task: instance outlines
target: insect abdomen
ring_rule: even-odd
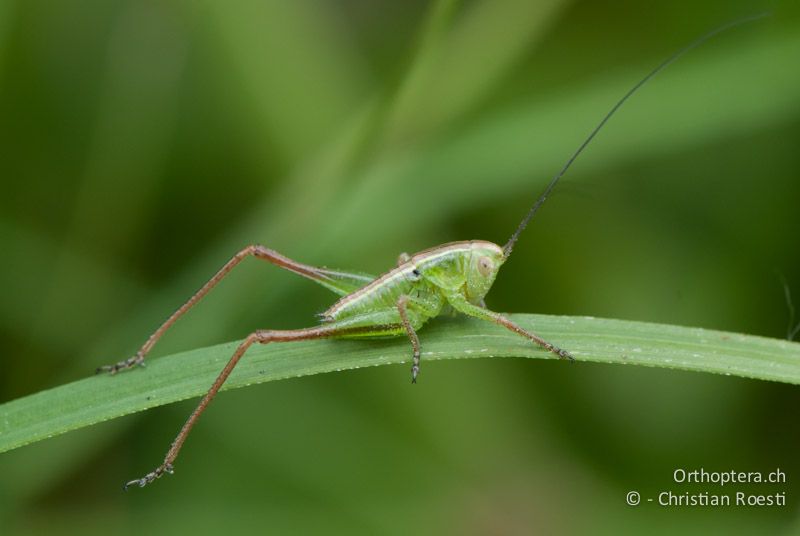
[[[368,310],[396,308],[397,299],[402,295],[407,295],[411,300],[411,308],[426,319],[438,315],[446,301],[437,283],[442,283],[446,278],[449,287],[450,280],[463,281],[468,258],[477,243],[464,241],[447,244],[416,254],[408,261],[390,271],[358,290],[343,297],[324,313],[323,317],[329,320],[337,320],[362,314]]]

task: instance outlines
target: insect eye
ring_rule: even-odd
[[[484,277],[488,277],[492,272],[494,266],[492,260],[488,257],[484,256],[479,258],[478,263],[478,270]]]

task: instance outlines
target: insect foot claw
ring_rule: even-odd
[[[144,356],[138,353],[137,354],[127,359],[111,365],[106,365],[98,367],[95,373],[98,374],[102,372],[108,372],[111,376],[122,370],[128,369],[138,365],[144,367],[145,365],[144,360]]]
[[[134,479],[124,484],[123,489],[125,492],[130,487],[135,485],[139,487],[143,487],[161,477],[165,473],[173,474],[174,470],[172,464],[167,463],[160,466],[140,479]]]
[[[574,362],[575,360],[573,356],[568,352],[565,350],[559,349],[558,352],[557,352],[560,358],[570,360],[568,361]]]

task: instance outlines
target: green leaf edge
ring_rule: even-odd
[[[573,353],[578,363],[563,366],[580,366],[580,362],[617,363],[706,372],[800,385],[800,343],[777,339],[700,328],[588,317],[510,314],[514,321]],[[147,361],[147,366],[115,375],[96,375],[8,402],[0,405],[0,453],[83,427],[200,395],[206,391],[239,342],[234,342],[197,349]],[[404,363],[410,360],[410,347],[406,339],[397,338],[384,340],[325,340],[279,343],[251,348],[222,388],[226,390],[270,381],[372,366]],[[420,332],[423,347],[421,383],[431,360],[488,357],[518,357],[555,359],[551,355],[511,332],[490,323],[466,318],[434,320]],[[408,370],[398,370],[397,374],[411,374]]]

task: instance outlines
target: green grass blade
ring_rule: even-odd
[[[515,321],[573,352],[578,361],[630,364],[706,372],[800,384],[800,343],[696,328],[584,317],[563,317],[536,315],[512,315]],[[0,405],[0,453],[78,428],[196,396],[205,392],[232,352],[236,342],[194,350],[150,361],[148,367],[113,376],[94,376]],[[268,381],[364,367],[406,362],[410,355],[407,340],[398,339],[375,341],[322,340],[253,347],[231,376],[223,389],[231,389]],[[518,336],[486,322],[461,318],[434,322],[422,332],[423,363],[434,360],[482,357],[515,357],[548,358],[552,357]],[[404,369],[397,374],[409,373]]]

